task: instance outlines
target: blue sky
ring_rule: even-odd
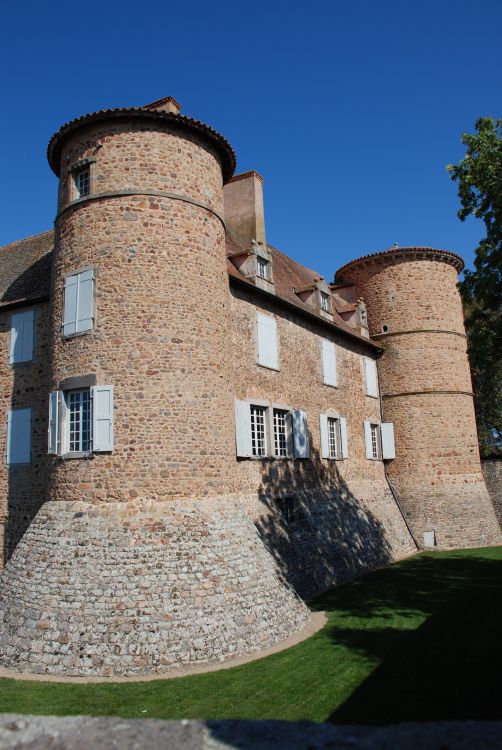
[[[333,2],[200,2],[182,3],[165,0],[70,3],[30,1],[3,5],[1,41],[1,136],[0,245],[52,227],[56,203],[56,179],[47,166],[45,150],[51,134],[72,117],[106,107],[140,105],[170,94],[180,101],[185,114],[199,118],[221,131],[237,150],[239,172],[255,169],[263,175],[268,240],[302,263],[317,269],[330,281],[336,268],[356,256],[393,245],[427,245],[459,251],[469,264],[484,227],[480,221],[459,222],[456,188],[445,173],[445,165],[462,158],[461,132],[472,131],[479,115],[502,116],[502,5],[499,0],[422,0],[419,4],[396,0]]]

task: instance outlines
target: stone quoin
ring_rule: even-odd
[[[54,135],[48,146],[49,164],[60,180],[55,230],[0,248],[0,370],[2,417],[0,483],[4,570],[0,582],[0,665],[28,673],[105,676],[161,673],[179,665],[211,662],[264,649],[300,631],[311,615],[302,599],[361,572],[413,553],[419,547],[448,548],[502,543],[500,533],[481,473],[457,274],[464,264],[454,253],[426,248],[395,248],[353,261],[338,271],[332,284],[266,242],[262,178],[255,171],[234,176],[235,154],[227,141],[209,126],[181,114],[179,103],[169,97],[142,107],[105,110],[71,120]]]

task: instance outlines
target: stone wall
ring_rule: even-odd
[[[481,464],[484,478],[499,524],[502,524],[502,457],[495,457],[490,459],[482,459]]]
[[[422,543],[425,531],[434,531],[436,544],[441,548],[500,544],[502,539],[484,483],[481,471],[462,308],[457,286],[458,257],[428,249],[405,248],[353,262],[339,272],[337,279],[352,280],[367,305],[370,335],[384,345],[385,352],[379,363],[383,402],[384,417],[395,424],[396,459],[389,463],[388,475],[401,500],[416,537]]]
[[[0,313],[0,463],[0,551],[2,564],[8,559],[46,497],[47,485],[47,442],[49,361],[47,357],[50,319],[49,305],[44,303],[20,309],[35,309],[34,355],[32,361],[9,364],[11,321],[12,314],[20,311],[18,307]],[[30,465],[6,465],[7,414],[10,409],[32,408],[32,459]]]

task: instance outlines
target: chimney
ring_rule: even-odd
[[[238,235],[249,250],[253,240],[266,248],[263,196],[263,179],[256,171],[250,171],[233,177],[224,187],[224,210],[225,220],[229,229]]]
[[[176,114],[179,114],[181,106],[174,98],[169,96],[158,100],[151,103],[143,106],[143,109],[155,110],[159,111],[163,111]]]

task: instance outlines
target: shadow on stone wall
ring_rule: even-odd
[[[46,498],[47,455],[48,385],[50,362],[50,356],[47,333],[44,322],[38,316],[41,310],[40,303],[29,307],[13,308],[12,313],[32,308],[36,310],[34,359],[29,362],[18,363],[13,368],[13,383],[9,409],[32,408],[31,463],[24,465],[6,465],[7,475],[7,495],[4,499],[4,518],[3,559],[4,564],[9,560]],[[29,294],[42,295],[48,292],[53,253],[49,252],[20,273],[3,293],[0,302],[8,302],[24,298]],[[11,312],[5,313],[4,325],[10,330]]]
[[[352,492],[341,477],[335,462],[323,462],[318,451],[313,451],[311,459],[290,461],[264,461],[259,497],[264,506],[264,515],[254,523],[262,540],[275,559],[285,579],[302,598],[309,597],[343,580],[354,576],[366,569],[389,563],[393,559],[391,547],[382,523]],[[294,519],[288,520],[280,509],[288,502],[294,505]]]

